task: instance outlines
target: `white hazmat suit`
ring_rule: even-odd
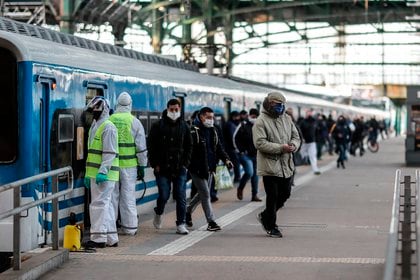
[[[138,221],[136,201],[135,191],[137,176],[137,167],[120,167],[120,180],[116,187],[112,196],[112,202],[116,217],[118,217],[118,206],[120,211],[120,219],[121,230],[123,234],[133,235],[136,234],[138,227]],[[131,134],[134,140],[137,160],[137,166],[147,166],[147,152],[144,128],[139,120],[134,117],[131,126]],[[115,113],[131,113],[132,107],[132,100],[129,94],[123,91],[118,98],[118,102]]]
[[[115,221],[115,213],[112,204],[111,197],[116,185],[116,181],[107,181],[97,184],[95,178],[90,178],[91,202],[89,207],[91,224],[90,233],[91,240],[97,243],[105,243],[109,246],[112,246],[118,243],[118,238]],[[102,160],[98,173],[107,174],[112,166],[112,163],[118,152],[118,147],[117,138],[118,136],[116,127],[111,123],[107,123],[103,131],[102,138],[103,147]],[[106,105],[102,113],[96,121],[93,121],[88,138],[89,144],[91,144],[100,125],[109,118],[109,106],[105,101]]]

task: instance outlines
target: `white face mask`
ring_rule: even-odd
[[[175,121],[180,117],[181,113],[179,112],[167,112],[167,114],[168,118],[173,119],[171,120]]]
[[[214,120],[212,119],[205,119],[203,124],[204,126],[209,128],[214,126]]]
[[[255,123],[257,119],[255,118],[250,118],[248,119],[250,123],[254,124]]]

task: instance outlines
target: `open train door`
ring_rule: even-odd
[[[50,105],[50,92],[55,88],[56,82],[55,78],[51,76],[37,75],[35,81],[41,85],[42,92],[40,95],[39,105],[40,123],[39,140],[40,138],[40,154],[39,173],[47,172],[51,170],[50,157]],[[51,202],[38,206],[38,219],[39,223],[38,232],[38,244],[48,244],[48,232],[51,225],[47,222],[51,220],[51,213],[47,210],[51,208]],[[43,198],[51,192],[52,183],[50,177],[39,182],[36,191],[39,198]]]

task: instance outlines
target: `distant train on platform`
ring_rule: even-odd
[[[66,166],[72,166],[74,174],[74,193],[59,200],[59,226],[62,232],[70,212],[75,212],[78,220],[83,223],[87,207],[86,190],[83,183],[86,154],[86,141],[91,119],[83,110],[86,104],[95,96],[103,96],[110,100],[111,107],[115,107],[117,95],[124,91],[131,93],[133,101],[133,114],[140,119],[147,133],[154,122],[158,121],[167,101],[175,97],[181,101],[183,115],[186,119],[196,110],[204,106],[212,107],[216,114],[216,122],[224,122],[231,111],[261,107],[263,99],[272,88],[265,86],[218,77],[201,74],[192,67],[182,63],[72,36],[53,31],[0,18],[0,85],[1,115],[2,125],[0,135],[0,185]],[[27,251],[49,242],[51,227],[51,204],[30,209],[21,220],[22,250]],[[294,107],[296,114],[303,114],[306,108],[313,108],[327,115],[333,111],[337,114],[375,116],[389,119],[389,112],[373,109],[352,107],[284,91],[288,101],[288,106]],[[51,193],[51,182],[47,180],[23,186],[21,193],[21,203],[32,201]],[[157,189],[151,169],[146,171],[147,194],[138,203],[140,218],[144,209],[151,209],[157,197]],[[12,252],[12,218],[0,221],[0,252]],[[0,213],[13,208],[13,192],[0,193]],[[139,198],[143,191],[143,184],[138,184],[136,193]],[[60,181],[59,189],[66,188],[66,180]]]

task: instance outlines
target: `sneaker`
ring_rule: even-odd
[[[155,214],[153,222],[153,224],[156,229],[160,229],[162,226],[162,215]]]
[[[267,230],[263,222],[262,217],[262,213],[258,213],[257,216],[257,220],[261,225],[264,231],[268,231]]]
[[[278,228],[274,228],[271,230],[267,231],[267,235],[270,237],[279,238],[283,237],[282,234]]]
[[[110,247],[118,247],[118,242],[115,243],[111,245],[108,245],[108,244],[105,246]]]
[[[261,199],[256,195],[252,197],[251,201],[256,202],[260,202],[263,200]]]
[[[315,171],[314,174],[316,175],[320,175],[322,173],[319,171]]]
[[[177,234],[186,235],[189,233],[188,229],[187,229],[185,224],[181,224],[177,226],[176,234],[177,232]]]
[[[192,227],[193,225],[192,220],[191,213],[188,213],[187,211],[186,216],[186,224],[188,227]]]
[[[213,222],[209,222],[207,229],[209,231],[220,231],[221,229],[221,228],[216,222],[212,221]]]
[[[237,188],[237,198],[240,200],[244,199],[243,198],[243,189],[239,188]]]
[[[90,240],[85,243],[82,245],[86,248],[104,248],[106,247],[106,243],[104,242],[97,242]]]
[[[219,199],[218,197],[211,197],[211,203],[217,202]]]

